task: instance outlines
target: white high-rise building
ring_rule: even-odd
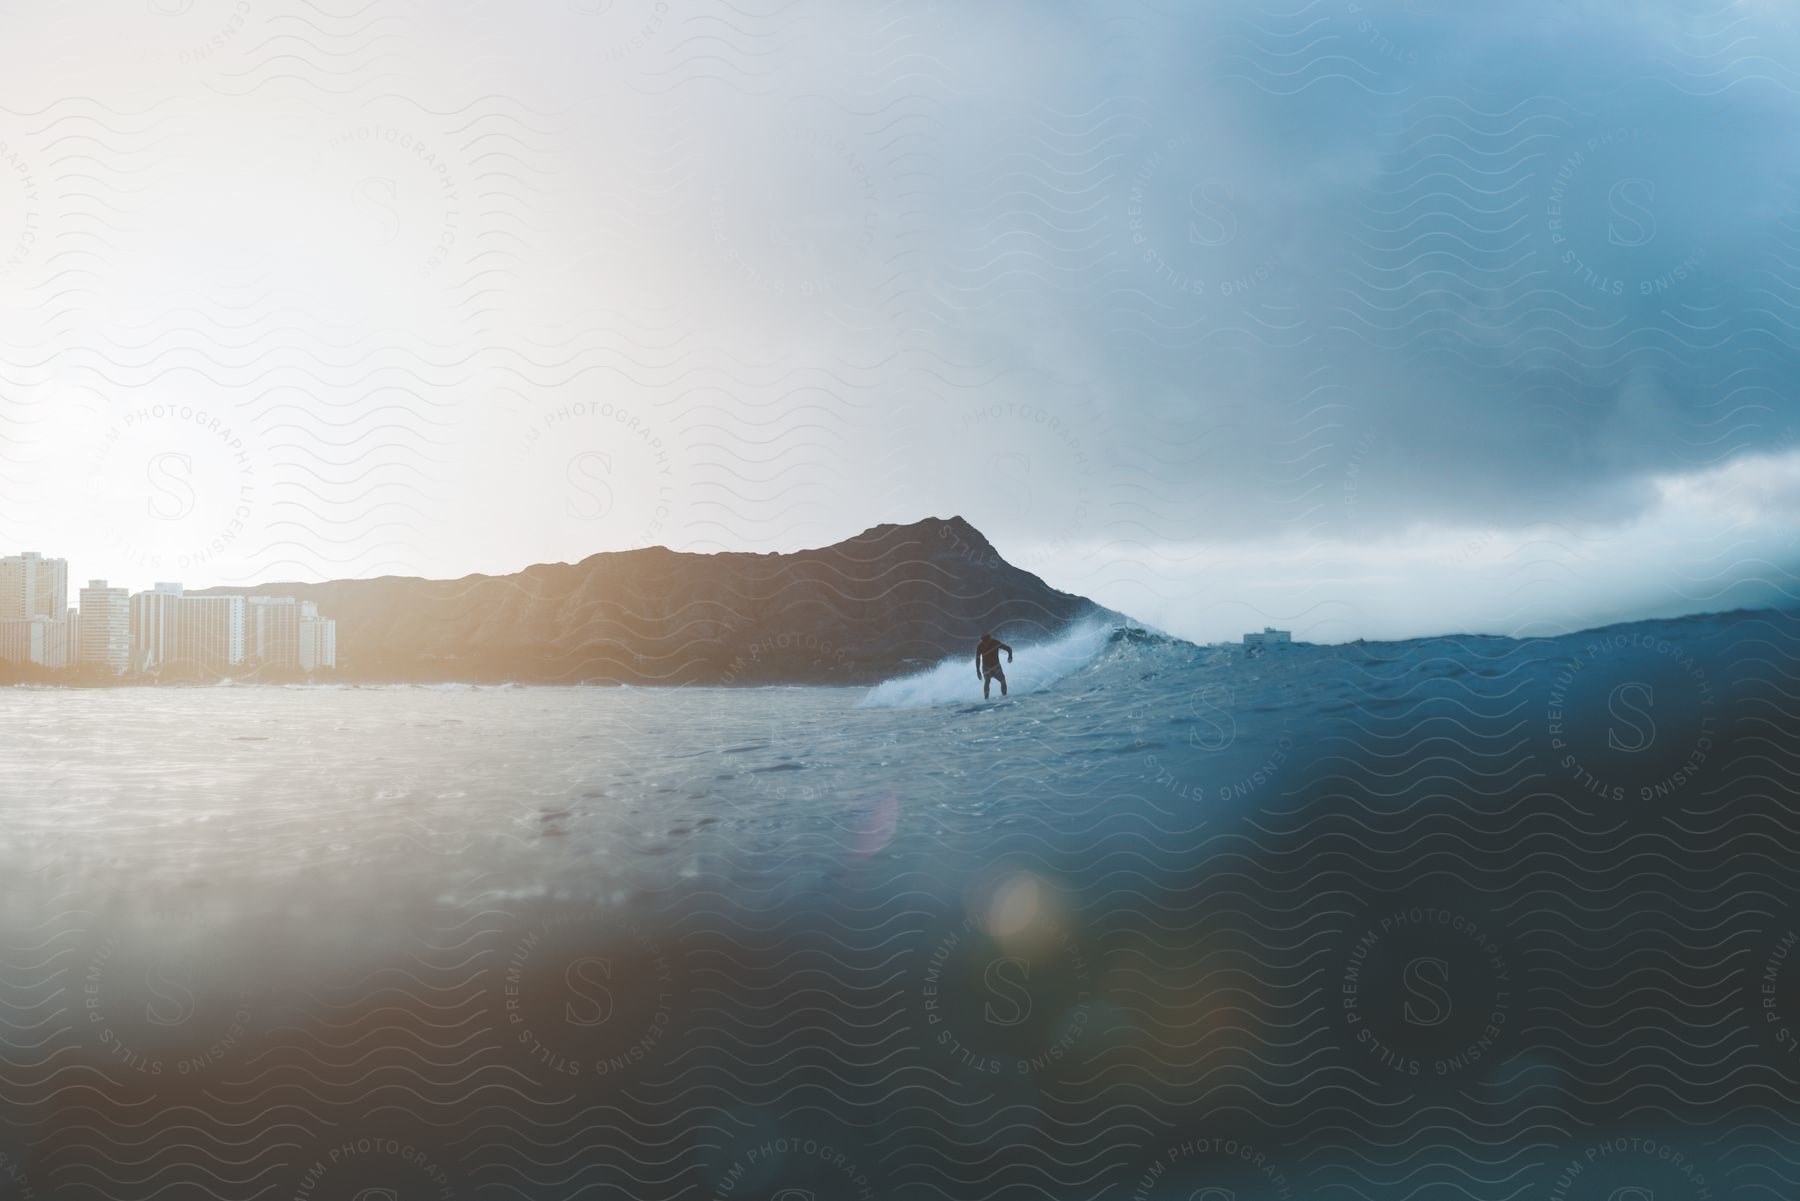
[[[62,621],[68,604],[67,563],[65,559],[39,559],[35,606],[35,614],[56,622]]]
[[[41,663],[43,652],[42,638],[43,632],[40,619],[0,618],[0,661],[15,663]]]
[[[175,629],[172,652],[173,659],[208,671],[219,672],[244,664],[246,598],[242,595],[221,595],[205,596],[183,595],[175,603]]]
[[[254,596],[247,598],[246,619],[246,660],[272,668],[293,670],[301,667],[301,624],[303,611],[310,608],[316,617],[316,607],[309,602],[303,605],[290,597],[273,597]]]
[[[65,616],[65,624],[66,647],[65,665],[73,667],[80,663],[80,630],[79,613],[76,608],[67,608]]]
[[[206,673],[222,673],[236,667],[254,665],[294,671],[336,666],[335,621],[319,617],[316,604],[287,597],[250,597],[232,594],[204,595],[187,594],[179,582],[158,582],[152,591],[130,597],[131,666],[133,671],[154,672],[174,664]]]
[[[54,669],[68,665],[68,645],[65,618],[67,602],[67,560],[46,558],[37,552],[26,552],[0,558],[0,660],[34,664]]]
[[[103,665],[115,674],[122,674],[130,668],[130,611],[128,589],[110,587],[102,580],[92,580],[80,592],[80,663],[85,666]]]
[[[0,558],[0,620],[21,620],[34,615],[37,572],[34,566],[28,566],[29,560],[36,556],[29,552],[25,554]]]
[[[38,616],[24,619],[0,619],[0,661],[35,664],[52,669],[66,667],[68,650],[65,620]]]
[[[178,657],[175,644],[177,609],[183,598],[183,586],[179,583],[157,582],[152,591],[132,595],[130,603],[131,646],[131,663],[134,671],[152,671]]]
[[[302,602],[299,624],[298,665],[303,670],[336,669],[336,624],[334,619],[319,616],[315,602]]]
[[[17,555],[0,557],[0,620],[15,620],[39,617],[61,622],[67,605],[67,563],[64,559],[45,558],[37,552],[24,552]]]

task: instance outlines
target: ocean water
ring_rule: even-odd
[[[0,1197],[543,1198],[1275,1198],[1299,1196],[1620,1199],[1790,1195],[1800,1157],[1800,934],[1800,632],[1793,618],[1763,613],[1660,622],[1547,640],[1464,638],[1272,652],[1258,657],[1096,626],[1017,652],[1011,698],[987,704],[966,660],[869,689],[302,688],[12,689],[0,695]]]

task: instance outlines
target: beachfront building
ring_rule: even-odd
[[[336,624],[335,619],[319,616],[315,602],[302,602],[299,627],[298,664],[304,670],[334,669],[336,665]]]
[[[166,582],[132,598],[132,669],[151,673],[173,663],[217,673],[236,667],[268,668],[279,671],[308,671],[335,666],[335,622],[318,614],[316,604],[285,597],[186,594],[180,582]]]
[[[248,596],[245,600],[245,626],[243,630],[243,656],[246,662],[283,672],[311,672],[337,666],[337,622],[330,618],[320,618],[318,601],[293,600],[292,596]]]
[[[175,622],[170,662],[179,662],[214,672],[221,672],[244,664],[246,596],[240,595],[218,595],[208,596],[182,595],[175,604]]]
[[[152,591],[136,593],[130,599],[131,661],[133,671],[152,672],[175,658],[175,646],[177,609],[183,598],[183,586],[176,582],[157,582]]]
[[[246,658],[252,663],[279,669],[298,670],[301,666],[301,623],[303,610],[310,607],[316,615],[316,605],[298,603],[291,597],[252,596],[247,599],[246,616]]]
[[[66,666],[68,653],[65,614],[67,602],[67,560],[46,558],[37,552],[24,552],[0,558],[0,661],[34,664],[52,669]]]
[[[249,662],[280,670],[312,671],[336,667],[335,619],[320,616],[316,602],[297,600],[291,597],[249,597],[247,602],[246,657]]]
[[[57,670],[67,665],[67,636],[64,620],[38,616],[24,619],[0,619],[0,661],[34,664]]]
[[[80,592],[80,663],[87,667],[102,666],[111,670],[113,674],[122,674],[130,668],[130,607],[128,589],[109,587],[105,579],[91,580]]]
[[[0,661],[31,663],[53,669],[79,665],[110,668],[112,674],[138,673],[155,674],[172,665],[218,675],[247,665],[294,672],[336,668],[336,621],[319,615],[316,604],[289,597],[253,597],[240,594],[188,595],[180,582],[157,582],[151,590],[133,595],[95,579],[79,591],[80,609],[68,606],[66,561],[28,552],[0,558]]]
[[[311,671],[336,668],[336,620],[320,616],[316,602],[297,600],[291,597],[253,597],[247,599],[246,636],[246,661],[279,670]]]
[[[1264,648],[1291,645],[1292,639],[1290,631],[1281,630],[1265,627],[1261,633],[1246,633],[1243,637],[1243,644],[1247,647],[1260,647]]]
[[[16,620],[40,617],[60,623],[67,606],[67,564],[65,559],[46,558],[37,552],[23,552],[17,555],[0,557],[0,620]]]

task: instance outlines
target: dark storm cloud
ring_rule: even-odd
[[[974,195],[948,207],[944,250],[981,245],[994,274],[1018,270],[1040,287],[980,289],[956,335],[968,348],[1100,377],[1119,435],[1108,450],[1123,480],[1169,445],[1194,445],[1195,454],[1154,469],[1162,500],[1144,533],[1259,534],[1309,515],[1309,529],[1374,534],[1426,518],[1456,523],[1623,522],[1652,501],[1649,476],[1697,470],[1782,441],[1795,426],[1791,338],[1800,237],[1792,37],[1774,5],[1475,5],[1327,0],[1301,9],[1207,4],[1186,15],[1108,8],[994,16],[967,35],[997,52],[1012,28],[1046,53],[1030,68],[1003,63],[953,138],[971,169],[961,187],[1004,189],[1004,204]],[[1354,515],[1321,513],[1303,497],[1352,470],[1359,479]],[[1286,470],[1297,455],[1320,471]],[[978,169],[1012,154],[1009,169]]]

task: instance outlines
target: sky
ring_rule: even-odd
[[[1017,565],[1173,633],[1209,641],[1272,625],[1320,642],[1457,632],[1552,633],[1641,617],[1791,603],[1800,550],[1800,418],[1792,397],[1800,271],[1800,21],[1786,5],[1745,0],[1565,0],[1477,6],[1432,0],[1169,3],[558,0],[417,4],[383,0],[115,0],[90,6],[13,6],[0,16],[0,544],[68,557],[72,581],[205,586],[402,574],[453,577],[654,544],[698,552],[823,546],[876,524],[962,514]]]

